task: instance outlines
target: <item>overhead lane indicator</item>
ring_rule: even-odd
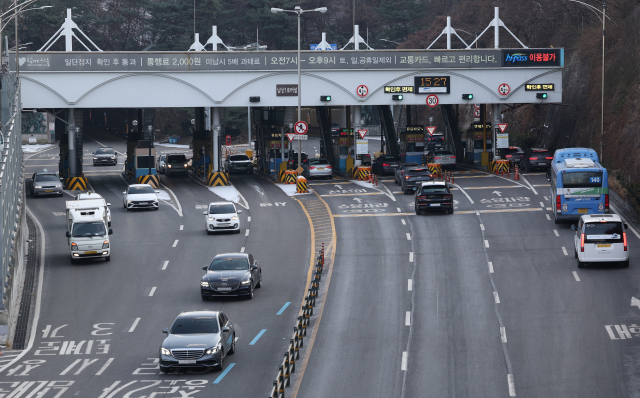
[[[298,134],[303,135],[301,134],[306,134],[308,130],[308,126],[306,122],[302,121],[299,121],[295,123],[294,128],[295,133]]]

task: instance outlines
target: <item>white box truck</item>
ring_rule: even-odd
[[[80,200],[78,201],[66,201],[66,212],[67,230],[66,234],[68,241],[70,251],[71,261],[78,260],[84,258],[103,258],[107,261],[110,261],[110,241],[109,236],[113,231],[107,227],[108,223],[106,208],[103,204],[103,200]]]

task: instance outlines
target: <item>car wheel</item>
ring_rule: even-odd
[[[61,193],[57,196],[61,197],[65,194]]]
[[[262,286],[262,275],[260,271],[260,278],[256,286],[256,288],[261,288]]]
[[[128,212],[131,210],[129,208],[125,206],[126,211]]]
[[[416,215],[420,215],[421,213],[421,211],[417,208],[415,208],[415,213]]]
[[[408,189],[404,189],[403,187],[403,193],[404,195],[408,195],[410,193]]]
[[[232,336],[232,341],[231,346],[227,354],[228,355],[233,355],[235,352],[236,345],[235,342],[235,332]]]
[[[157,207],[152,210],[157,211],[159,210],[159,207]]]
[[[168,373],[172,370],[170,369],[172,368],[164,366],[160,366],[160,371],[163,373]]]
[[[208,301],[208,297],[204,295],[201,295],[201,299],[204,301]]]
[[[222,371],[223,369],[223,365],[224,357],[223,350],[221,350],[220,354],[220,358],[218,366],[217,365],[216,370]]]
[[[250,300],[254,298],[254,289],[255,288],[251,287],[250,293],[246,296],[248,300]]]
[[[578,268],[584,268],[585,264],[584,266],[584,262],[583,262],[578,259]]]
[[[622,263],[622,267],[627,268],[629,267],[629,259],[627,260]]]
[[[110,260],[110,256],[109,254],[106,258],[105,256],[105,262],[109,262],[111,259]]]
[[[453,214],[454,212],[454,208],[449,208],[451,209],[447,209],[448,213],[449,214]]]

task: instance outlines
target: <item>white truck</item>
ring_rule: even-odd
[[[103,200],[74,200],[70,201],[66,201],[66,212],[67,230],[66,234],[69,246],[71,259],[72,262],[84,258],[103,258],[107,261],[110,261],[110,240],[108,236],[112,234],[112,230],[107,228],[108,222],[107,211],[107,207],[103,205]]]

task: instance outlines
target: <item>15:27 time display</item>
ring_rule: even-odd
[[[450,76],[415,76],[414,81],[415,90],[416,94],[421,94],[450,93]]]

